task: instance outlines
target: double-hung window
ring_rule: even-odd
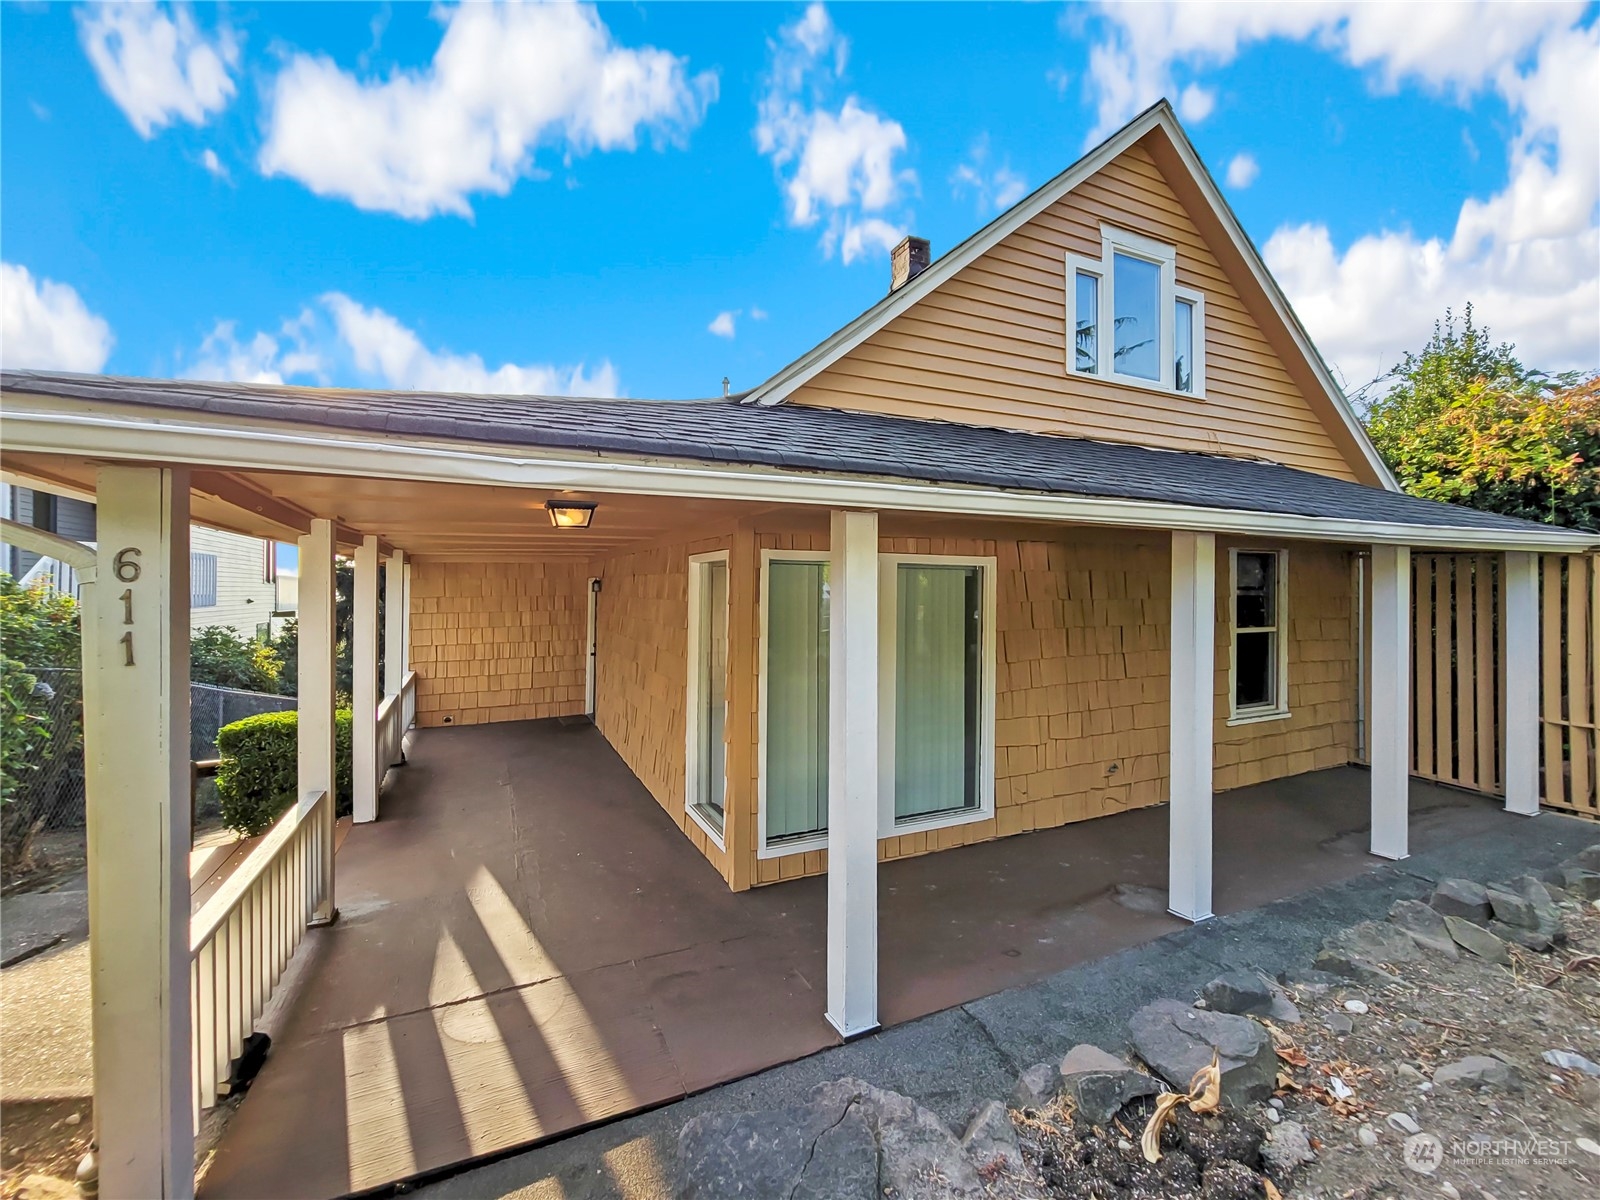
[[[688,583],[688,655],[689,673],[686,759],[687,773],[687,812],[722,849],[725,810],[726,776],[727,677],[729,644],[728,617],[728,563],[726,550],[690,557]]]
[[[1200,398],[1204,396],[1204,298],[1201,293],[1176,285],[1176,248],[1137,234],[1103,225],[1101,258],[1094,259],[1074,254],[1067,255],[1067,328],[1070,333],[1068,372]]]
[[[1287,684],[1286,553],[1281,551],[1236,549],[1231,552],[1231,573],[1230,720],[1239,723],[1287,716]]]

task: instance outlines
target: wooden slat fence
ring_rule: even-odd
[[[1600,555],[1576,556],[1544,556],[1540,569],[1542,627],[1541,688],[1543,804],[1600,818],[1600,772],[1597,768],[1597,691],[1600,687],[1600,568]]]
[[[1488,554],[1417,554],[1413,558],[1412,698],[1413,702],[1412,767],[1418,777],[1493,794],[1504,794],[1499,730],[1503,702],[1500,660],[1501,629],[1500,556]],[[1600,817],[1600,769],[1596,762],[1599,713],[1600,556],[1546,556],[1541,560],[1541,756],[1543,804]]]
[[[1416,554],[1412,563],[1413,611],[1412,649],[1413,773],[1424,778],[1494,794],[1504,793],[1498,731],[1501,702],[1499,675],[1500,609],[1498,555]]]

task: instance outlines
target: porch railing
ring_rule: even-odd
[[[404,678],[399,692],[385,697],[378,707],[376,717],[376,735],[378,783],[382,783],[383,774],[392,766],[399,765],[403,760],[403,736],[414,722],[417,673],[409,671]]]
[[[283,814],[235,872],[191,919],[191,989],[194,1120],[228,1093],[232,1065],[265,1008],[285,968],[321,903],[326,859],[334,853],[326,807],[334,802],[330,794],[322,792],[310,806],[296,806]]]
[[[44,557],[37,560],[18,582],[25,591],[43,584],[59,594],[77,598],[79,586],[78,574],[73,566],[54,558]]]

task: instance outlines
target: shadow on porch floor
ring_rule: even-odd
[[[268,1063],[231,1123],[202,1185],[209,1198],[329,1196],[366,1189],[519,1146],[660,1103],[837,1044],[824,1009],[825,881],[817,877],[733,895],[592,727],[535,722],[421,732],[374,825],[352,829],[338,856],[339,923],[307,943],[317,960]],[[887,865],[880,870],[881,1019],[891,1025],[1031,981],[1182,927],[1164,912],[1137,912],[1112,898],[1117,884],[1165,885],[1166,811],[1149,809]],[[1360,873],[1375,861],[1365,854],[1367,776],[1347,767],[1227,793],[1216,804],[1217,912],[1236,911]],[[1509,820],[1489,801],[1414,782],[1411,838],[1417,850]]]

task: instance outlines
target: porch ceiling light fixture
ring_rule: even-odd
[[[556,500],[546,501],[545,507],[553,526],[557,528],[588,528],[598,505],[591,502]]]

